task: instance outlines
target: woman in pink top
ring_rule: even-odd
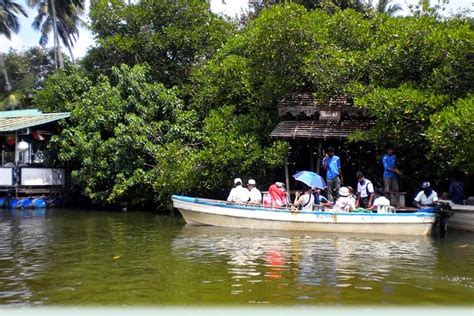
[[[275,182],[277,183],[271,185],[268,190],[268,195],[267,200],[263,203],[265,203],[265,206],[274,207],[284,207],[288,204],[287,201],[287,196],[283,183],[279,182]]]

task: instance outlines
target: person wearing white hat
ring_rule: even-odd
[[[339,198],[337,199],[335,204],[333,208],[333,211],[340,212],[348,212],[352,211],[355,207],[355,203],[354,199],[350,196],[350,192],[348,188],[346,187],[341,187],[338,192]]]
[[[243,187],[242,184],[242,180],[239,178],[235,178],[234,181],[234,187],[231,191],[227,199],[227,201],[232,203],[243,204],[249,202],[250,197],[249,190]]]
[[[249,179],[247,185],[247,187],[249,191],[250,196],[250,200],[249,203],[252,204],[261,204],[262,202],[262,195],[261,191],[256,188],[256,181],[253,179]]]

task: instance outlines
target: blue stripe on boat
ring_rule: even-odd
[[[288,209],[281,209],[281,210],[269,208],[249,206],[243,205],[231,204],[227,204],[223,201],[218,203],[218,201],[214,202],[209,201],[198,198],[176,195],[172,195],[172,198],[185,202],[194,203],[203,205],[224,207],[225,208],[237,209],[241,209],[249,211],[257,211],[276,212],[280,213],[285,212],[291,213]],[[352,213],[340,212],[336,212],[306,211],[301,210],[297,212],[299,213],[321,215],[332,215],[337,214],[337,216],[359,216],[363,215],[372,216],[405,216],[428,217],[432,217],[436,215],[429,209],[431,211],[418,211],[410,213],[390,213],[386,214],[378,213],[350,212]]]

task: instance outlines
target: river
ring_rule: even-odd
[[[159,216],[151,212],[113,212],[55,209],[42,210],[0,210],[0,305],[7,306],[144,306],[183,305],[215,306],[230,305],[245,306],[270,305],[369,306],[416,305],[474,306],[474,234],[451,231],[445,240],[426,237],[330,234],[250,230],[185,225],[180,217]]]

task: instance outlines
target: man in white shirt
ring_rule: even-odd
[[[358,201],[357,206],[360,207],[368,209],[372,206],[373,201],[374,197],[374,188],[372,182],[364,177],[363,173],[359,170],[356,174],[356,177],[358,181],[357,187]]]
[[[422,191],[419,192],[415,198],[415,203],[417,207],[422,208],[428,208],[433,206],[437,204],[438,202],[438,197],[437,193],[434,190],[433,191],[429,182],[423,182],[422,185]]]
[[[372,207],[369,209],[373,209],[377,208],[377,212],[380,213],[386,212],[387,208],[391,207],[390,206],[390,202],[384,195],[384,191],[380,189],[377,189],[376,193],[377,197],[374,201]]]
[[[248,182],[247,186],[249,191],[250,199],[249,203],[252,204],[261,204],[262,202],[262,196],[261,191],[256,188],[256,181],[253,179],[249,179]]]
[[[250,193],[248,189],[242,187],[242,180],[239,178],[235,178],[234,181],[234,187],[231,191],[227,199],[227,201],[232,203],[243,204],[248,202],[250,197]]]

